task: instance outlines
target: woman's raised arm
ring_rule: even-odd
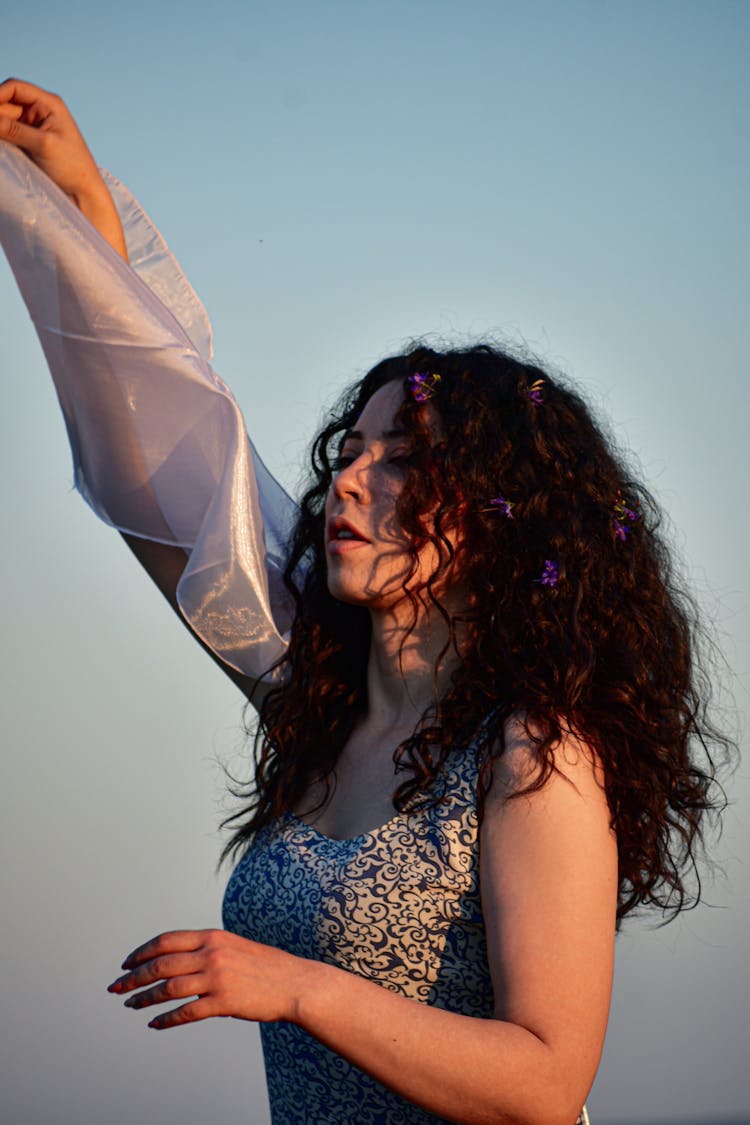
[[[229,389],[210,367],[211,333],[205,311],[158,231],[125,188],[97,166],[62,100],[26,83],[11,81],[2,84],[0,130],[12,136],[12,145],[0,143],[0,238],[42,344],[56,387],[72,447],[75,485],[99,517],[123,533],[136,555],[200,641],[248,695],[284,653],[292,612],[291,600],[281,580],[297,508],[267,470],[248,439],[241,412]]]

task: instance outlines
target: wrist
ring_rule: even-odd
[[[289,1021],[314,1034],[313,1028],[323,1009],[325,1009],[326,999],[334,984],[336,975],[343,971],[319,961],[300,958],[300,969],[293,994]]]
[[[114,203],[107,187],[98,171],[95,167],[75,189],[67,192],[68,196],[78,209],[88,216],[89,212],[100,213],[105,213],[114,208]]]
[[[89,221],[127,262],[127,253],[122,225],[111,194],[96,168],[93,173],[81,187],[74,192],[69,193],[69,198]]]

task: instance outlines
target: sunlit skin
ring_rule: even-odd
[[[412,564],[409,539],[399,524],[396,513],[396,502],[404,484],[410,461],[409,436],[399,429],[397,414],[403,402],[403,388],[400,382],[391,382],[375,392],[366,405],[353,430],[346,435],[339,454],[339,470],[334,478],[326,501],[326,539],[329,589],[334,596],[349,603],[364,605],[373,613],[386,612],[400,621],[411,617],[410,602],[404,591]],[[417,592],[435,570],[438,560],[434,545],[428,544],[420,549],[418,570],[408,580],[408,589]],[[442,591],[451,588],[451,600],[455,602],[458,595],[456,576],[446,573],[441,584]],[[423,407],[425,422],[438,439],[437,419],[428,403]],[[353,531],[358,537],[340,537],[341,529],[349,536]]]
[[[132,951],[109,990],[137,1010],[168,1005],[149,1025],[162,1030],[213,1017],[291,1021],[404,1097],[455,1122],[518,1125],[571,1125],[592,1083],[604,1039],[611,988],[617,884],[617,857],[600,770],[591,750],[569,735],[556,750],[554,773],[542,789],[510,802],[507,795],[527,783],[535,756],[522,723],[509,723],[506,751],[496,768],[480,832],[480,875],[483,913],[495,1004],[494,1019],[478,1019],[423,1005],[333,965],[301,958],[220,930],[180,930],[161,934]],[[368,607],[372,624],[365,715],[336,763],[336,792],[315,820],[322,832],[334,836],[354,836],[392,817],[393,750],[435,698],[435,661],[445,642],[445,625],[425,605],[408,644],[399,652],[413,612],[401,588],[409,563],[408,543],[394,518],[394,502],[404,479],[403,440],[393,434],[402,388],[391,383],[371,398],[343,452],[345,458],[328,497],[328,515],[348,521],[367,542],[337,539],[328,554],[330,588],[336,597]],[[90,152],[62,100],[33,85],[13,80],[0,84],[0,137],[22,148],[68,194],[118,252],[124,254],[122,230]],[[151,576],[170,595],[185,556],[167,547],[149,554]],[[453,613],[463,604],[460,574],[447,571],[439,596]],[[433,548],[427,547],[410,587],[416,590],[434,565]],[[460,654],[449,652],[438,677],[449,674]]]
[[[370,712],[391,715],[394,729],[413,726],[423,711],[434,699],[433,670],[449,638],[449,627],[424,590],[439,564],[437,548],[429,542],[419,548],[416,572],[411,574],[413,563],[410,540],[397,520],[396,503],[408,473],[410,453],[408,437],[399,430],[397,415],[403,402],[403,385],[393,381],[374,393],[340,449],[339,470],[334,478],[326,501],[326,542],[329,590],[340,600],[365,607],[371,616],[372,633],[368,679]],[[444,564],[434,589],[444,607],[453,615],[465,606],[466,596],[454,564]],[[439,662],[438,685],[446,682],[459,654],[449,649]],[[439,438],[436,416],[429,406],[424,406],[426,426]],[[457,533],[446,533],[454,548],[458,543]],[[403,685],[408,685],[406,708],[403,699]]]
[[[372,396],[340,448],[339,469],[331,485],[326,504],[326,539],[329,590],[340,600],[366,608],[371,620],[371,639],[367,671],[367,710],[355,727],[336,764],[336,787],[320,807],[326,795],[323,785],[313,785],[306,798],[295,811],[325,834],[343,839],[383,825],[394,816],[392,798],[397,785],[393,753],[397,746],[412,734],[423,713],[437,702],[459,660],[463,629],[459,623],[452,639],[449,626],[426,592],[426,581],[437,578],[432,591],[452,616],[465,608],[466,596],[461,580],[458,558],[441,560],[434,544],[428,542],[418,548],[416,570],[409,538],[397,520],[396,505],[410,466],[410,438],[399,430],[398,414],[404,400],[401,382],[388,383]],[[424,425],[436,441],[441,437],[436,413],[428,405],[424,407]],[[459,536],[455,529],[444,533],[454,549],[458,546]]]

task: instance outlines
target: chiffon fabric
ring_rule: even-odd
[[[281,579],[297,507],[265,467],[248,436],[240,410],[229,389],[211,368],[211,329],[205,310],[158,231],[125,187],[104,172],[123,223],[131,265],[117,254],[50,179],[17,149],[0,141],[0,238],[50,366],[72,448],[75,486],[99,517],[122,532],[184,549],[188,558],[176,592],[180,610],[196,634],[228,665],[253,678],[275,678],[274,666],[285,653],[293,606]]]

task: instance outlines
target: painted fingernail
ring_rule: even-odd
[[[160,1030],[161,1026],[160,1018],[156,1017],[148,1023],[148,1027],[153,1029]]]
[[[111,993],[117,993],[121,991],[122,985],[119,979],[112,983],[107,987],[107,991]]]

